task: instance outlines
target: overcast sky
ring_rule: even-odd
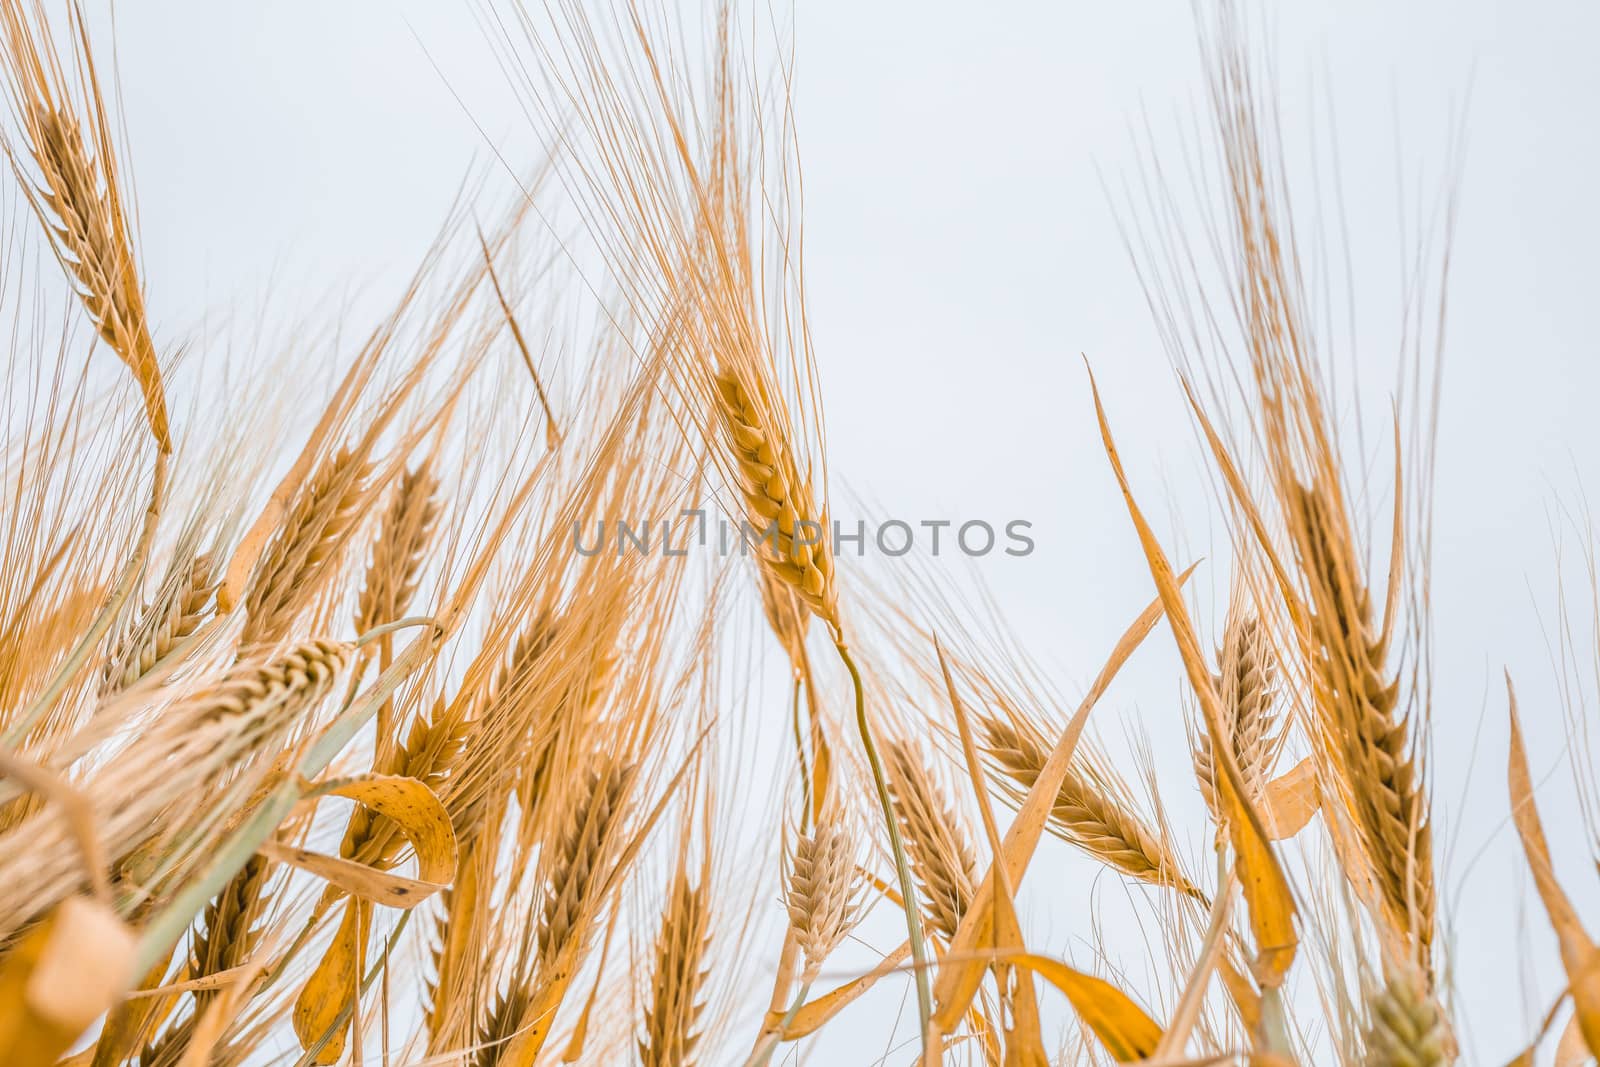
[[[1026,559],[989,558],[981,571],[1017,631],[1069,695],[1079,692],[1152,588],[1095,434],[1081,354],[1093,362],[1137,487],[1173,547],[1205,555],[1222,537],[1187,420],[1118,229],[1114,191],[1138,178],[1141,129],[1164,156],[1201,114],[1201,76],[1188,4],[874,2],[806,0],[797,18],[797,103],[806,187],[807,276],[835,480],[888,512],[918,518],[1031,519],[1039,549]],[[1453,123],[1465,127],[1439,438],[1434,586],[1437,744],[1434,771],[1446,919],[1455,926],[1453,969],[1472,1062],[1505,1061],[1559,989],[1550,936],[1505,820],[1503,667],[1517,677],[1537,775],[1554,770],[1542,794],[1550,836],[1569,845],[1561,871],[1593,929],[1600,928],[1600,897],[1562,759],[1564,729],[1549,636],[1556,621],[1556,546],[1565,546],[1570,588],[1585,592],[1580,535],[1566,513],[1600,485],[1596,292],[1600,290],[1599,6],[1574,0],[1349,0],[1276,6],[1272,40],[1289,151],[1303,151],[1312,126],[1337,129],[1361,321],[1357,359],[1380,404],[1395,371],[1395,276],[1416,203],[1441,189]],[[226,307],[258,309],[287,324],[305,304],[351,287],[386,295],[420,258],[470,166],[501,156],[520,169],[542,152],[488,53],[470,0],[165,0],[120,6],[116,37],[153,315],[172,333]],[[1124,721],[1152,732],[1162,773],[1183,774],[1177,664],[1163,630],[1109,698],[1101,733],[1120,743]],[[1082,951],[1082,906],[1117,895],[1065,862],[1026,900],[1043,952]],[[837,1062],[869,1062],[885,1050],[850,1043],[882,1028],[860,1015],[840,1022]],[[900,989],[861,1011],[895,1010]],[[1226,575],[1209,573],[1200,582],[1220,592]]]

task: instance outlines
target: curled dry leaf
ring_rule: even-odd
[[[1284,840],[1294,837],[1308,824],[1321,805],[1314,764],[1308,756],[1289,771],[1266,784],[1261,806],[1262,821],[1269,840]]]
[[[403,879],[332,857],[323,857],[318,870],[349,878],[351,867],[359,867],[381,877],[374,880],[359,879],[359,886],[344,886],[334,876],[329,879],[361,897],[360,889],[373,885],[395,895],[396,906],[411,906],[454,879],[458,862],[458,847],[449,814],[436,794],[421,780],[403,776],[370,774],[327,782],[312,789],[307,797],[337,796],[351,799],[390,820],[411,844],[417,860],[417,879]],[[427,887],[420,897],[406,892],[394,892],[400,887]],[[374,899],[376,903],[395,903],[389,899]]]

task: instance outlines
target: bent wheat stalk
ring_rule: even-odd
[[[852,679],[857,728],[873,777],[894,859],[914,961],[919,1013],[923,1032],[932,1009],[928,954],[918,909],[915,887],[886,776],[867,715],[863,678],[845,639],[840,617],[826,512],[816,509],[808,482],[800,476],[792,451],[778,429],[781,419],[772,415],[760,374],[755,376],[756,389],[747,388],[736,372],[726,370],[714,377],[721,423],[737,461],[740,486],[750,517],[764,523],[760,560],[771,575],[786,587],[830,628],[837,652]]]

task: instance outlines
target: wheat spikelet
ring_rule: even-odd
[[[7,149],[21,186],[46,230],[56,256],[73,279],[77,293],[101,337],[130,369],[142,395],[149,428],[163,453],[172,449],[161,372],[149,331],[129,224],[123,206],[108,123],[95,74],[93,59],[75,6],[72,13],[84,100],[89,116],[88,138],[74,113],[43,14],[33,26],[18,0],[8,0],[0,9],[6,39],[3,57],[29,154],[38,170],[37,177],[23,173],[19,153]]]
[[[507,1045],[520,1028],[522,1020],[531,1003],[531,997],[525,985],[517,984],[501,991],[482,1023],[476,1043],[477,1048],[472,1061],[474,1067],[496,1067]]]
[[[200,554],[191,561],[177,582],[169,582],[157,599],[145,607],[136,623],[108,654],[102,674],[100,693],[102,699],[132,686],[147,673],[181,641],[197,629],[205,615],[217,586],[210,554]]]
[[[788,654],[797,671],[804,652],[805,639],[811,616],[788,586],[775,576],[769,568],[761,567],[758,574],[758,582],[764,613],[770,627]]]
[[[387,766],[378,768],[379,772],[417,779],[437,793],[459,761],[467,740],[468,726],[452,713],[452,708],[440,701],[431,716],[418,715],[414,720],[399,751]],[[352,814],[341,847],[341,856],[381,869],[393,868],[406,840],[393,821],[359,805]]]
[[[1368,996],[1366,1005],[1368,1018],[1362,1067],[1442,1067],[1456,1060],[1454,1037],[1444,1013],[1436,999],[1428,993],[1426,981],[1420,972],[1392,975],[1384,985]]]
[[[416,591],[422,568],[423,554],[439,512],[437,496],[438,483],[425,464],[404,473],[375,535],[355,617],[356,633],[364,633],[380,625],[397,620],[405,613]]]
[[[710,917],[708,893],[704,884],[693,885],[681,870],[674,878],[657,943],[650,1002],[645,1012],[644,1033],[638,1044],[642,1067],[687,1067],[694,1062],[693,1055],[699,1036],[697,1025],[702,1006],[700,992],[705,976],[705,959],[710,941]]]
[[[1432,940],[1434,909],[1430,823],[1425,799],[1412,757],[1409,718],[1398,711],[1399,681],[1385,681],[1386,647],[1373,621],[1370,595],[1357,578],[1349,539],[1319,492],[1301,491],[1298,529],[1307,552],[1302,565],[1313,592],[1309,624],[1315,698],[1322,742],[1338,766],[1344,800],[1362,848],[1372,866],[1388,923],[1397,935],[1418,941],[1418,959],[1425,958]]]
[[[314,703],[329,692],[337,676],[347,663],[351,652],[350,644],[326,640],[311,640],[292,647],[285,653],[261,664],[243,664],[232,669],[227,676],[205,692],[202,702],[204,718],[210,720],[248,720],[287,717]]]
[[[825,623],[837,626],[837,594],[833,577],[833,563],[826,515],[819,513],[811,497],[811,488],[800,476],[787,442],[773,429],[774,420],[757,405],[737,374],[728,370],[715,376],[720,420],[736,459],[741,489],[752,524],[763,534],[770,528],[775,536],[763,538],[760,557],[772,575],[788,586]]]
[[[260,909],[269,870],[266,859],[258,855],[251,858],[216,899],[207,905],[202,923],[195,933],[193,948],[193,969],[197,975],[216,974],[239,965],[247,959],[260,934],[255,925]],[[196,996],[197,1005],[208,1002],[208,995],[203,992]]]
[[[493,781],[485,781],[483,771],[499,772],[506,756],[488,768],[479,757],[493,747],[528,696],[526,683],[555,641],[556,625],[553,614],[547,609],[537,612],[512,643],[512,647],[487,682],[472,691],[458,694],[446,714],[460,717],[464,751],[451,762],[460,765],[459,772],[447,782],[443,797],[459,842],[471,841],[478,833],[492,803]],[[530,762],[536,767],[543,763],[542,751]],[[494,649],[486,649],[480,656],[493,653]]]
[[[1220,669],[1215,681],[1230,746],[1252,800],[1258,799],[1267,779],[1276,748],[1272,710],[1277,673],[1270,642],[1255,615],[1230,613],[1218,659]],[[1214,822],[1218,820],[1213,755],[1209,739],[1204,739],[1192,749],[1193,760],[1201,791]]]
[[[1199,893],[1183,876],[1177,861],[1140,819],[1095,782],[1079,765],[1068,771],[1051,809],[1051,831],[1112,867],[1141,881],[1172,886],[1189,895]],[[1017,800],[1034,784],[1049,755],[1044,746],[1031,732],[1000,719],[988,718],[981,721],[987,735],[989,754],[1015,786],[1007,785],[1007,791]]]
[[[190,978],[202,978],[212,976],[239,966],[248,960],[260,937],[257,921],[262,911],[269,868],[266,859],[258,855],[250,858],[205,909],[191,936]],[[216,990],[200,990],[195,992],[191,1011],[143,1049],[140,1056],[141,1067],[173,1067],[186,1050],[196,1021],[218,994]]]
[[[862,914],[856,859],[856,841],[847,820],[824,817],[811,834],[796,836],[789,862],[785,898],[791,929],[804,959],[801,980],[804,984],[814,979],[827,957],[856,923]]]
[[[921,754],[907,742],[893,742],[886,746],[885,754],[889,778],[913,871],[927,893],[923,903],[930,924],[948,941],[954,937],[957,926],[972,900],[978,875],[977,861],[960,822],[923,765]]]
[[[550,961],[563,953],[585,926],[583,919],[592,906],[593,895],[606,879],[604,867],[634,772],[632,767],[612,764],[608,759],[599,767],[591,769],[558,840],[554,843],[553,854],[542,861],[548,864],[544,904],[536,936],[539,958]]]
[[[276,641],[284,635],[301,607],[317,593],[325,571],[337,558],[365,496],[369,464],[359,461],[349,449],[341,449],[304,485],[282,521],[277,534],[262,556],[245,598],[247,620],[240,640],[244,647]]]

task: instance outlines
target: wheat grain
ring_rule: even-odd
[[[169,582],[155,601],[145,607],[134,627],[108,652],[100,686],[100,697],[104,699],[134,685],[185,638],[194,632],[204,619],[216,588],[211,557],[206,553],[195,557],[173,583]]]
[[[319,591],[321,581],[337,559],[365,497],[369,466],[348,449],[342,449],[330,458],[303,487],[286,514],[274,539],[265,551],[250,584],[244,602],[247,618],[240,642],[246,647],[274,642],[285,635],[301,607]]]
[[[801,976],[802,985],[814,979],[828,956],[860,919],[862,908],[856,858],[856,842],[847,820],[828,818],[821,820],[812,834],[796,836],[790,857],[785,899],[791,927],[804,960]]]
[[[690,1067],[699,1037],[697,1022],[703,1006],[700,998],[710,934],[709,898],[705,884],[692,885],[684,872],[678,872],[667,895],[667,906],[657,940],[650,1002],[645,1011],[643,1036],[639,1039],[639,1056],[642,1067]]]
[[[1197,895],[1197,891],[1184,877],[1176,860],[1134,813],[1100,787],[1079,763],[1065,777],[1052,807],[1050,828],[1061,837],[1110,866],[1140,881],[1173,886],[1186,894]],[[1007,777],[1022,788],[1007,787],[1016,799],[1036,781],[1049,753],[1041,741],[1024,728],[991,717],[981,721],[987,736],[989,754]]]
[[[909,743],[897,742],[886,745],[886,762],[912,868],[927,895],[923,903],[931,926],[949,942],[972,900],[978,876],[977,860],[962,826],[924,766],[920,753]]]

